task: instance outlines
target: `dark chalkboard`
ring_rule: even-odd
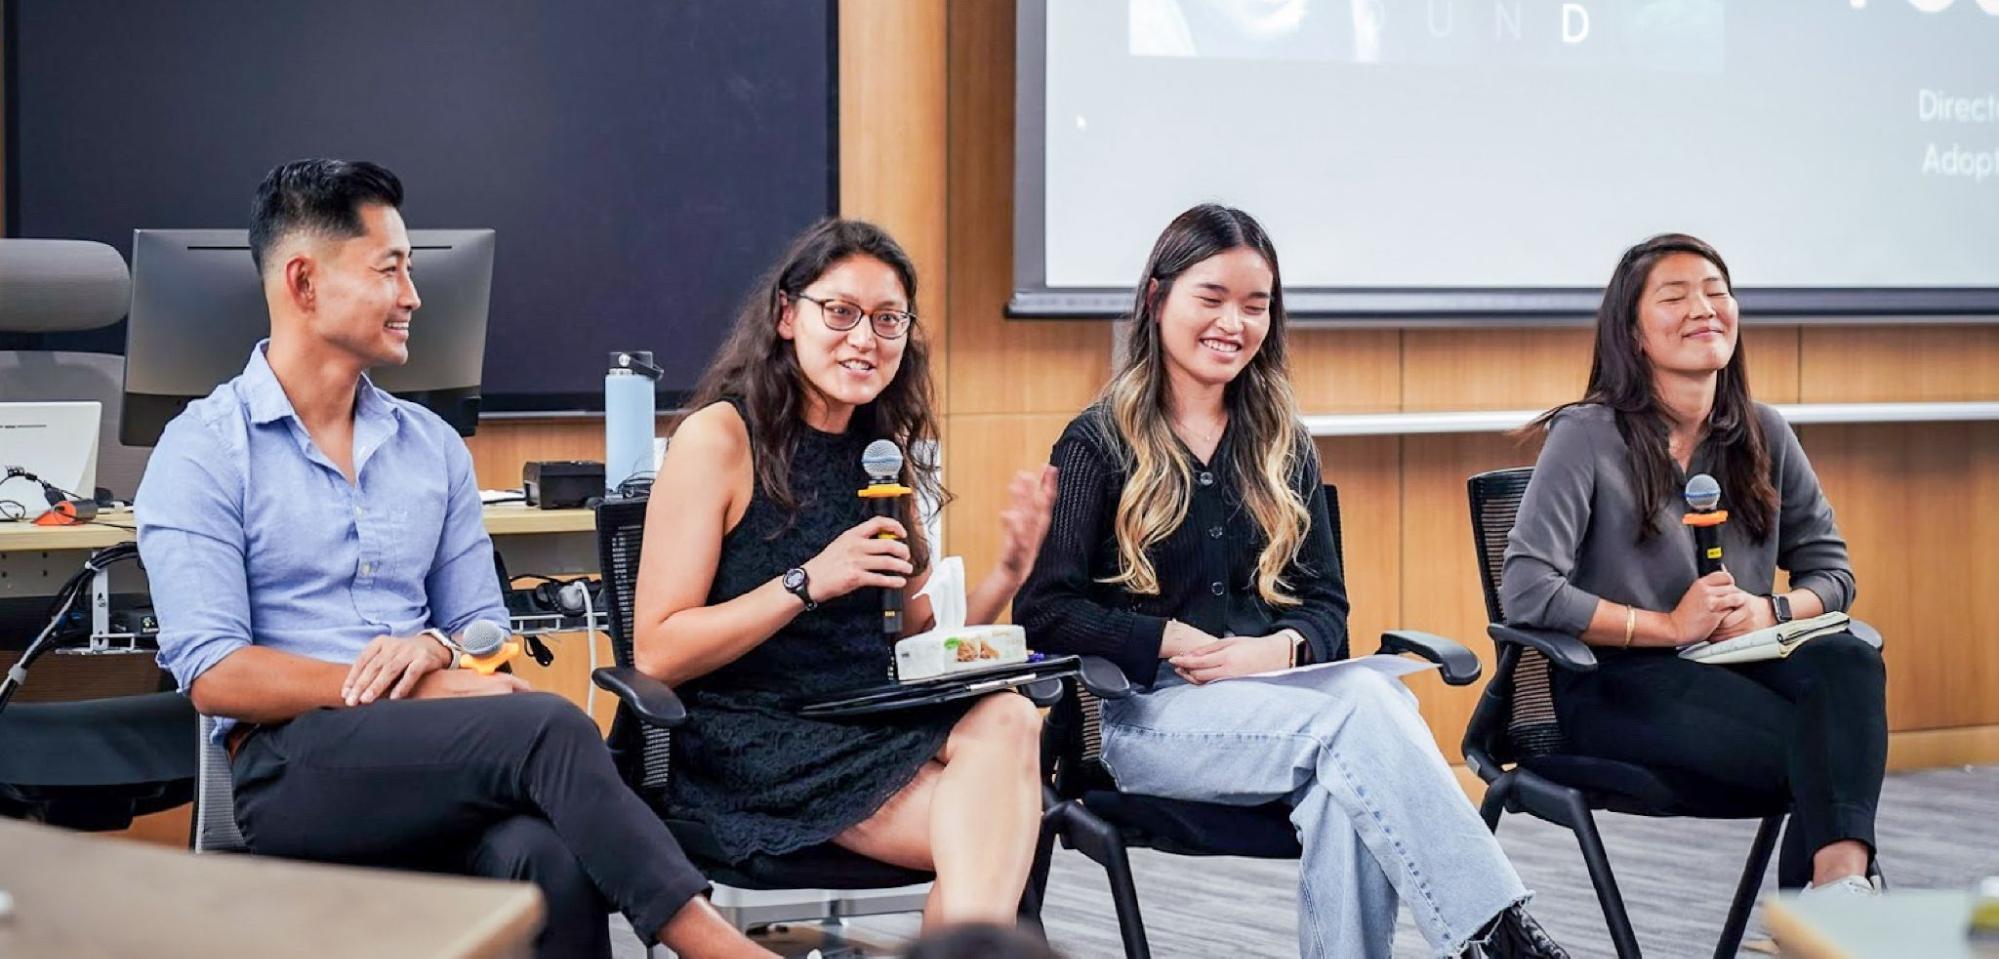
[[[96,239],[129,253],[134,228],[246,228],[251,192],[270,166],[304,155],[372,159],[394,169],[406,184],[405,218],[413,228],[495,228],[497,248],[484,383],[488,411],[599,408],[606,352],[650,348],[666,370],[665,398],[691,388],[753,282],[799,229],[837,209],[836,38],[832,0],[438,0],[434,2],[261,0],[6,0],[7,235]],[[123,350],[122,325],[105,330],[0,343],[0,347]]]

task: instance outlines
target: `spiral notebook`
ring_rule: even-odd
[[[1785,658],[1801,645],[1813,639],[1846,631],[1850,620],[1848,613],[1835,611],[1818,616],[1753,631],[1724,641],[1696,643],[1678,651],[1681,658],[1708,664],[1734,664]]]

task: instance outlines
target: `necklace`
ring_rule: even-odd
[[[1225,415],[1208,430],[1197,430],[1184,419],[1174,419],[1173,425],[1178,433],[1187,438],[1197,440],[1200,445],[1207,445],[1215,443],[1228,424]]]

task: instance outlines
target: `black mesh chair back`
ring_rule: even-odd
[[[1505,724],[1504,742],[1490,744],[1503,761],[1560,752],[1563,744],[1551,695],[1550,664],[1540,652],[1531,649],[1519,653],[1516,660],[1506,649],[1486,694],[1502,707]],[[1489,623],[1507,623],[1500,595],[1500,582],[1508,538],[1533,471],[1530,466],[1485,472],[1470,477],[1468,484],[1472,531]]]
[[[614,659],[618,666],[634,667],[632,623],[648,496],[606,498],[596,512],[603,601]],[[628,779],[651,802],[657,803],[667,783],[670,769],[671,731],[635,722],[621,709],[614,723],[609,743]]]

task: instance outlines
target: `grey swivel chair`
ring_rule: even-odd
[[[194,725],[194,713],[177,693],[160,691],[153,671],[132,669],[91,669],[93,677],[51,699],[30,679],[21,698],[0,715],[0,815],[36,819],[76,829],[104,830],[124,828],[135,817],[186,803],[194,779],[195,753],[184,747]],[[87,330],[114,324],[127,313],[130,285],[126,264],[114,249],[92,241],[0,239],[0,333],[43,333]],[[123,375],[123,357],[73,352],[0,351],[0,401],[96,400],[104,404],[99,470],[122,494],[129,496],[144,465],[145,450],[128,450],[115,442]],[[62,583],[76,572],[75,556],[23,551],[0,555],[0,596],[30,602],[41,600],[32,583]],[[89,657],[89,665],[111,667],[109,658]],[[0,669],[15,664],[10,656],[0,658]]]
[[[110,246],[90,241],[0,238],[0,333],[35,334],[85,331],[113,325],[127,315],[130,297],[130,276],[123,258]],[[124,378],[124,358],[118,355],[75,351],[0,350],[0,402],[92,400],[102,403],[97,484],[129,500],[144,469],[149,449],[125,446],[117,440]],[[79,495],[89,497],[93,490],[74,490]]]

